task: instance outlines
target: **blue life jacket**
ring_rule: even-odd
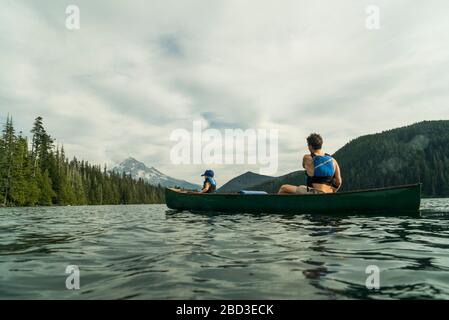
[[[310,177],[306,174],[307,184],[309,187],[313,187],[313,183],[332,185],[334,181],[335,169],[333,159],[329,154],[325,154],[324,156],[312,154],[313,161],[314,165],[314,176]]]
[[[209,189],[207,193],[214,193],[216,191],[216,187],[217,185],[215,180],[211,177],[206,177],[206,178],[203,184],[203,190],[206,186],[206,183],[209,182],[210,184],[210,185]]]

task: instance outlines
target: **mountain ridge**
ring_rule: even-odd
[[[130,175],[134,180],[142,179],[150,184],[155,186],[159,185],[163,187],[179,187],[185,189],[196,190],[201,189],[199,185],[191,183],[187,181],[174,178],[166,175],[157,169],[153,167],[147,167],[144,163],[137,160],[133,157],[128,157],[117,165],[113,167],[111,171],[116,172],[122,174]]]
[[[449,120],[427,120],[402,127],[385,130],[381,132],[361,136],[349,141],[333,155],[340,165],[343,180],[342,191],[366,189],[421,182],[423,186],[422,190],[425,197],[449,197],[449,148],[445,147],[449,144]],[[265,191],[269,193],[276,193],[282,184],[291,184],[296,185],[305,184],[304,170],[298,170],[279,177],[273,177],[259,183],[243,185],[245,189]],[[227,188],[227,192],[238,192],[240,186],[236,183],[234,188]],[[230,180],[238,181],[246,173]]]
[[[250,171],[245,172],[245,173],[235,177],[227,182],[221,187],[216,191],[219,193],[223,193],[236,192],[250,187],[256,184],[265,182],[275,177],[261,175]]]

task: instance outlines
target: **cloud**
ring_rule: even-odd
[[[171,146],[170,133],[177,128],[191,129],[193,120],[203,120],[211,128],[263,128],[279,130],[279,175],[298,169],[300,153],[305,152],[304,140],[309,132],[322,132],[327,150],[333,152],[354,137],[428,119],[448,119],[449,45],[441,36],[449,33],[449,23],[446,16],[449,3],[437,0],[410,5],[408,1],[375,1],[380,8],[381,30],[371,31],[365,28],[365,8],[372,2],[355,0],[331,3],[327,1],[238,1],[234,0],[210,1],[144,1],[120,2],[79,0],[82,27],[78,32],[65,29],[65,9],[72,1],[19,1],[4,2],[0,15],[0,115],[13,114],[18,129],[28,132],[35,116],[42,115],[50,132],[65,146],[67,154],[98,163],[114,164],[131,155],[172,176],[194,181],[207,165],[171,165],[169,155]],[[221,182],[255,167],[242,165],[216,167]]]

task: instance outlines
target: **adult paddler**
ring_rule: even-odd
[[[302,165],[306,172],[307,180],[307,185],[293,186],[295,185],[282,185],[279,191],[279,194],[309,194],[330,193],[334,193],[338,191],[342,184],[341,172],[337,161],[330,155],[322,151],[323,139],[319,134],[313,133],[307,137],[307,143],[310,154],[304,155]]]

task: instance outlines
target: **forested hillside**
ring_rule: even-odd
[[[400,185],[421,182],[423,186],[423,197],[449,197],[449,121],[425,121],[416,124],[379,133],[360,137],[348,143],[333,155],[340,164],[343,180],[343,186],[341,191],[355,190]],[[272,193],[276,193],[282,184],[291,184],[296,185],[305,184],[304,171],[297,171],[283,176],[269,179],[260,183],[255,183],[251,186],[244,187],[253,190],[262,190]],[[239,192],[238,187],[227,192]]]
[[[222,193],[228,193],[237,192],[243,189],[249,188],[249,187],[274,179],[270,176],[261,175],[249,171],[245,173],[232,179],[225,184],[216,191]]]
[[[12,119],[8,117],[0,138],[0,205],[7,206],[62,205],[82,205],[160,203],[164,201],[164,192],[163,188],[150,185],[141,180],[137,181],[125,175],[108,172],[107,168],[74,159],[69,161],[66,157],[63,148],[55,148],[54,140],[44,129],[42,117],[37,118],[31,131],[32,137],[31,142],[20,132],[16,134]]]
[[[288,174],[278,177],[273,178],[260,184],[252,185],[254,186],[247,188],[250,190],[258,190],[265,191],[269,193],[277,193],[283,184],[298,185],[302,185],[306,183],[306,179],[304,171],[295,171]]]
[[[416,124],[375,134],[363,136],[352,141],[336,152],[335,157],[340,164],[344,181],[343,190],[349,190],[398,185],[419,182],[423,182],[423,195],[434,197],[449,197],[449,121],[425,121]]]

